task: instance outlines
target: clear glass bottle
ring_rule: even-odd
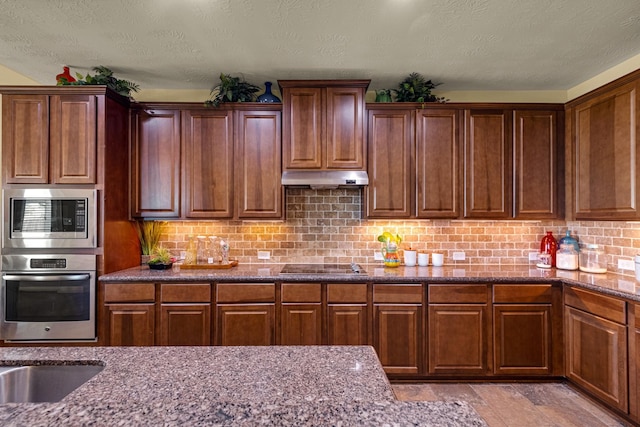
[[[197,239],[197,250],[196,263],[199,264],[207,264],[207,257],[208,259],[207,250],[207,246],[205,236],[198,236]]]
[[[188,240],[187,247],[183,263],[186,265],[191,265],[196,264],[197,256],[197,242],[193,235],[189,235]]]
[[[556,253],[556,268],[566,270],[577,270],[579,267],[579,262],[578,253],[572,243],[565,243],[560,245],[560,249]]]

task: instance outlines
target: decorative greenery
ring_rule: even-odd
[[[204,102],[206,106],[218,106],[224,102],[248,102],[255,101],[256,97],[255,93],[261,90],[259,87],[245,81],[244,78],[236,77],[232,77],[228,74],[220,73],[220,84],[212,88],[211,93],[212,98]]]
[[[380,90],[376,90],[376,95],[375,102],[392,102],[391,90],[389,89],[378,89]]]
[[[85,76],[79,73],[76,73],[77,80],[74,82],[70,82],[64,78],[61,78],[56,85],[105,85],[116,92],[123,96],[130,97],[131,92],[138,92],[139,86],[135,83],[114,77],[112,70],[104,66],[97,66],[92,69],[97,73],[93,77],[89,73]]]
[[[413,72],[401,82],[399,84],[398,89],[393,90],[396,96],[396,102],[445,102],[445,98],[439,98],[431,93],[432,90],[441,83],[434,83],[430,80],[426,80],[421,74]]]
[[[142,255],[152,255],[158,246],[158,244],[166,223],[161,221],[135,221],[135,226],[140,243]]]
[[[394,235],[389,232],[385,231],[385,232],[377,237],[378,241],[386,244],[390,243],[394,243],[398,245],[402,242],[402,238],[399,234]]]
[[[167,248],[160,246],[155,249],[148,262],[148,264],[168,264],[172,263],[175,259]]]

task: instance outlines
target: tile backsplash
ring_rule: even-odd
[[[633,275],[633,271],[617,270],[617,259],[632,259],[640,250],[640,223],[619,221],[570,221],[422,220],[362,220],[364,207],[361,189],[314,190],[289,187],[286,191],[286,220],[282,221],[169,221],[162,237],[162,244],[176,254],[185,249],[189,235],[216,235],[228,239],[231,249],[231,256],[243,263],[283,263],[287,262],[312,263],[374,263],[374,253],[381,248],[376,237],[384,231],[400,234],[404,240],[400,248],[411,248],[430,253],[444,252],[445,264],[529,264],[529,253],[538,251],[541,240],[547,230],[552,231],[557,240],[563,237],[567,229],[582,243],[593,243],[604,246],[608,259],[608,270]],[[270,261],[257,260],[257,251],[269,251]],[[453,261],[453,252],[465,251],[466,260]]]

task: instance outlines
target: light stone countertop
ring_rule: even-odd
[[[284,264],[266,264],[241,264],[230,269],[204,270],[200,269],[190,270],[183,268],[178,272],[170,270],[159,271],[149,270],[147,266],[136,267],[100,276],[100,280],[106,282],[198,282],[206,281],[213,282],[300,282],[317,281],[346,283],[350,282],[397,283],[509,283],[511,284],[559,282],[638,302],[640,302],[640,283],[635,277],[612,273],[596,274],[554,269],[541,269],[531,265],[476,265],[464,264],[439,267],[408,267],[386,268],[379,264],[366,264],[362,266],[366,273],[357,275],[279,274]]]
[[[466,402],[397,402],[373,348],[366,346],[272,346],[262,347],[0,347],[0,365],[56,364],[105,364],[105,369],[58,403],[17,403],[0,405],[0,424],[4,426],[103,425],[134,425],[139,426],[178,425],[295,425],[299,426],[362,425],[485,426],[484,422]]]

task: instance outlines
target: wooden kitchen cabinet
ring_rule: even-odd
[[[182,111],[182,136],[184,159],[183,171],[184,183],[184,215],[188,218],[229,218],[233,217],[234,183],[234,138],[233,113],[230,109],[206,109],[186,110]]]
[[[629,413],[633,420],[640,423],[640,303],[629,304],[628,338],[629,352],[628,351],[629,363]]]
[[[487,285],[428,285],[428,316],[429,334],[428,357],[428,373],[433,374],[462,375],[485,375],[489,372],[490,348],[489,334],[491,321],[489,315],[489,293]]]
[[[189,284],[160,284],[160,291],[161,304],[160,309],[160,322],[158,344],[166,346],[173,345],[212,345],[211,322],[211,284]]]
[[[414,111],[410,109],[386,108],[375,108],[371,107],[368,111],[368,164],[369,185],[366,190],[367,198],[367,218],[408,218],[412,216],[412,187],[412,153],[414,138],[413,121]]]
[[[493,316],[494,374],[499,375],[563,375],[562,344],[562,294],[561,289],[550,284],[495,284],[493,288]]]
[[[618,299],[567,286],[564,297],[565,307],[565,338],[566,378],[604,402],[624,412],[628,412],[628,385],[626,303]]]
[[[423,327],[423,289],[421,284],[374,284],[373,291],[373,342],[381,363],[386,373],[392,375],[414,375],[423,373],[423,365],[422,361],[423,347],[422,335]]]
[[[367,307],[367,284],[341,284],[331,283],[327,285],[327,345],[370,345],[368,334],[369,316],[369,311]]]
[[[180,123],[180,111],[176,109],[162,109],[149,105],[145,108],[135,109],[132,113],[132,155],[131,160],[132,216],[143,218],[176,218],[180,216],[180,164],[181,154]]]
[[[116,346],[153,346],[155,342],[155,286],[151,283],[109,283],[103,285],[103,300],[101,306],[102,320],[99,326],[100,339],[105,345]]]
[[[283,217],[283,188],[281,184],[281,161],[282,154],[281,115],[281,105],[255,106],[239,109],[236,113],[235,151],[236,163],[236,190],[237,218],[263,218],[278,219]]]
[[[283,170],[307,169],[328,170],[335,169],[366,170],[365,133],[365,110],[364,97],[370,80],[278,80],[283,98]]]
[[[575,219],[632,220],[640,217],[639,202],[640,175],[637,168],[640,161],[638,122],[638,111],[640,111],[640,101],[638,97],[638,81],[619,85],[610,85],[568,104],[567,112],[571,122],[569,128],[575,151]]]
[[[308,283],[304,284],[296,283],[282,283],[281,290],[280,344],[285,345],[318,345],[322,344],[322,292],[320,283]]]
[[[262,284],[252,283],[221,283],[217,285],[216,308],[216,345],[275,345],[275,284],[271,283]]]
[[[3,158],[4,182],[10,184],[96,184],[98,125],[104,125],[105,118],[97,114],[98,102],[104,102],[105,95],[62,91],[57,94],[43,94],[34,89],[32,94],[3,94]]]

